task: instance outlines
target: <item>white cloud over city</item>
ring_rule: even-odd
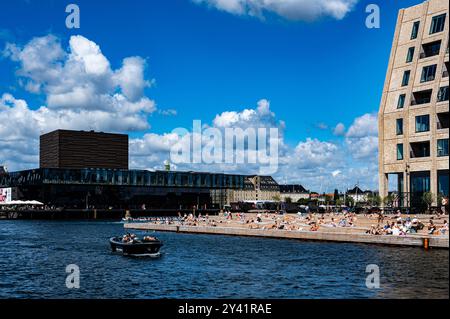
[[[347,147],[351,152],[355,158],[360,159],[366,159],[374,161],[378,160],[377,159],[378,141],[378,122],[376,114],[366,114],[354,120],[352,125],[349,129],[345,136],[345,142]]]
[[[168,127],[167,132],[157,133],[151,130],[151,116],[155,113],[165,116],[177,115],[176,109],[157,110],[156,103],[145,94],[145,89],[152,85],[153,80],[146,77],[147,60],[137,56],[125,57],[120,67],[115,69],[96,43],[82,36],[71,36],[68,46],[52,35],[33,39],[24,45],[8,44],[1,54],[15,63],[17,84],[30,94],[43,97],[44,105],[32,105],[16,92],[0,92],[0,164],[6,164],[10,170],[30,169],[38,166],[38,149],[39,135],[57,129],[92,130],[118,132],[136,132],[130,140],[130,167],[138,169],[162,169],[164,161],[170,159],[170,150],[180,137]],[[377,114],[364,114],[356,118],[347,128],[342,122],[322,127],[331,131],[334,140],[321,140],[312,136],[298,141],[293,145],[286,142],[285,133],[289,128],[283,120],[278,118],[269,99],[262,98],[252,106],[236,106],[219,113],[212,119],[202,119],[204,128],[212,128],[223,131],[227,128],[277,128],[279,133],[276,138],[279,145],[279,169],[273,176],[281,183],[300,183],[313,190],[325,191],[332,187],[352,187],[358,180],[363,188],[375,188],[377,172]],[[173,165],[174,169],[250,174],[258,173],[258,164],[181,164]],[[190,132],[183,137],[183,143],[189,143],[194,133]],[[257,157],[262,155],[255,151]]]
[[[192,0],[198,4],[203,4],[234,15],[245,15],[263,18],[270,14],[276,15],[288,20],[297,21],[312,21],[322,17],[329,17],[340,20],[344,18],[351,11],[359,0]]]
[[[17,75],[19,84],[30,93],[43,94],[46,98],[46,105],[32,114],[43,114],[67,125],[71,122],[81,122],[85,119],[89,127],[85,124],[82,128],[103,129],[118,131],[125,130],[129,131],[146,129],[150,128],[146,117],[157,109],[155,103],[144,95],[144,89],[151,85],[151,80],[144,79],[144,73],[146,61],[139,57],[128,57],[123,60],[121,68],[116,70],[111,69],[110,62],[102,53],[98,45],[82,36],[74,36],[70,38],[68,51],[64,50],[58,38],[52,35],[34,38],[24,46],[19,46],[15,44],[7,44],[3,52],[3,56],[10,59],[18,64]],[[51,123],[41,123],[40,127],[44,132]]]

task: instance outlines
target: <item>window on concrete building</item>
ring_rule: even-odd
[[[422,45],[422,51],[420,54],[420,59],[421,59],[434,56],[439,55],[440,50],[441,46],[441,40],[437,40],[439,41],[436,41],[428,43]]]
[[[449,156],[449,139],[441,139],[437,140],[437,155],[438,157]]]
[[[448,197],[449,195],[449,170],[438,170],[438,192],[444,196]]]
[[[449,112],[440,112],[442,113],[437,113],[437,129],[439,130],[444,129],[448,129],[449,127]]]
[[[448,86],[446,87],[441,87],[438,92],[437,101],[438,102],[449,101],[449,88]]]
[[[416,193],[420,193],[429,192],[430,190],[430,173],[431,172],[428,171],[424,172],[412,172],[411,175],[411,192]]]
[[[405,103],[406,94],[403,94],[399,95],[399,97],[397,107],[399,109],[403,108]]]
[[[418,207],[425,208],[426,206],[423,200],[423,194],[431,190],[430,175],[430,171],[420,171],[418,172],[411,172],[410,177],[410,205],[413,207]]]
[[[404,72],[402,82],[402,86],[407,86],[409,83],[410,74],[410,70],[408,70]]]
[[[413,97],[411,101],[411,105],[417,105],[426,104],[431,102],[432,92],[432,90],[430,89],[428,90],[421,91],[415,92],[413,93]]]
[[[435,78],[437,66],[436,64],[432,65],[423,67],[422,72],[421,78],[420,82],[422,83],[424,82],[433,81]]]
[[[422,115],[420,116],[416,116],[416,132],[426,132],[430,130],[430,123],[429,119],[430,119],[429,115]]]
[[[396,120],[396,134],[399,135],[403,135],[403,120],[404,119],[400,118]]]
[[[406,61],[406,63],[408,63],[412,62],[414,56],[415,48],[416,47],[410,47],[408,50]]]
[[[443,78],[448,77],[449,77],[449,73],[450,65],[448,61],[446,62],[444,62],[443,68],[443,72],[442,76]]]
[[[412,39],[416,39],[417,38],[420,24],[420,21],[416,21],[416,23],[415,21],[412,27],[411,37],[411,41]]]
[[[411,143],[411,152],[410,157],[412,158],[416,158],[429,157],[430,155],[430,143],[429,141],[425,141],[423,142],[417,142]]]
[[[446,14],[442,14],[432,18],[432,20],[430,28],[430,34],[441,32],[444,30],[445,21],[446,17]]]
[[[403,144],[397,144],[397,160],[402,160],[404,159]]]

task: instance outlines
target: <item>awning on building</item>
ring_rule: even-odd
[[[40,206],[44,205],[44,204],[40,202],[35,200],[25,201],[15,200],[17,201],[12,201],[0,203],[0,206],[4,206],[21,205],[31,205]]]

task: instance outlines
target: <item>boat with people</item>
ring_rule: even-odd
[[[110,244],[112,252],[121,252],[124,256],[143,257],[152,257],[156,258],[161,256],[160,250],[164,243],[155,237],[146,236],[140,239],[134,234],[127,234],[121,237],[116,237],[110,238]]]

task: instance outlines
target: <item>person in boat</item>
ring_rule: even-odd
[[[138,237],[134,234],[131,234],[130,239],[131,237],[131,243],[139,242],[139,241]]]
[[[129,234],[127,234],[122,237],[122,242],[127,243],[129,242],[131,238],[130,238]]]
[[[133,234],[127,233],[127,234],[123,236],[122,241],[122,242],[127,243],[132,243],[136,241],[137,239],[135,234]]]

